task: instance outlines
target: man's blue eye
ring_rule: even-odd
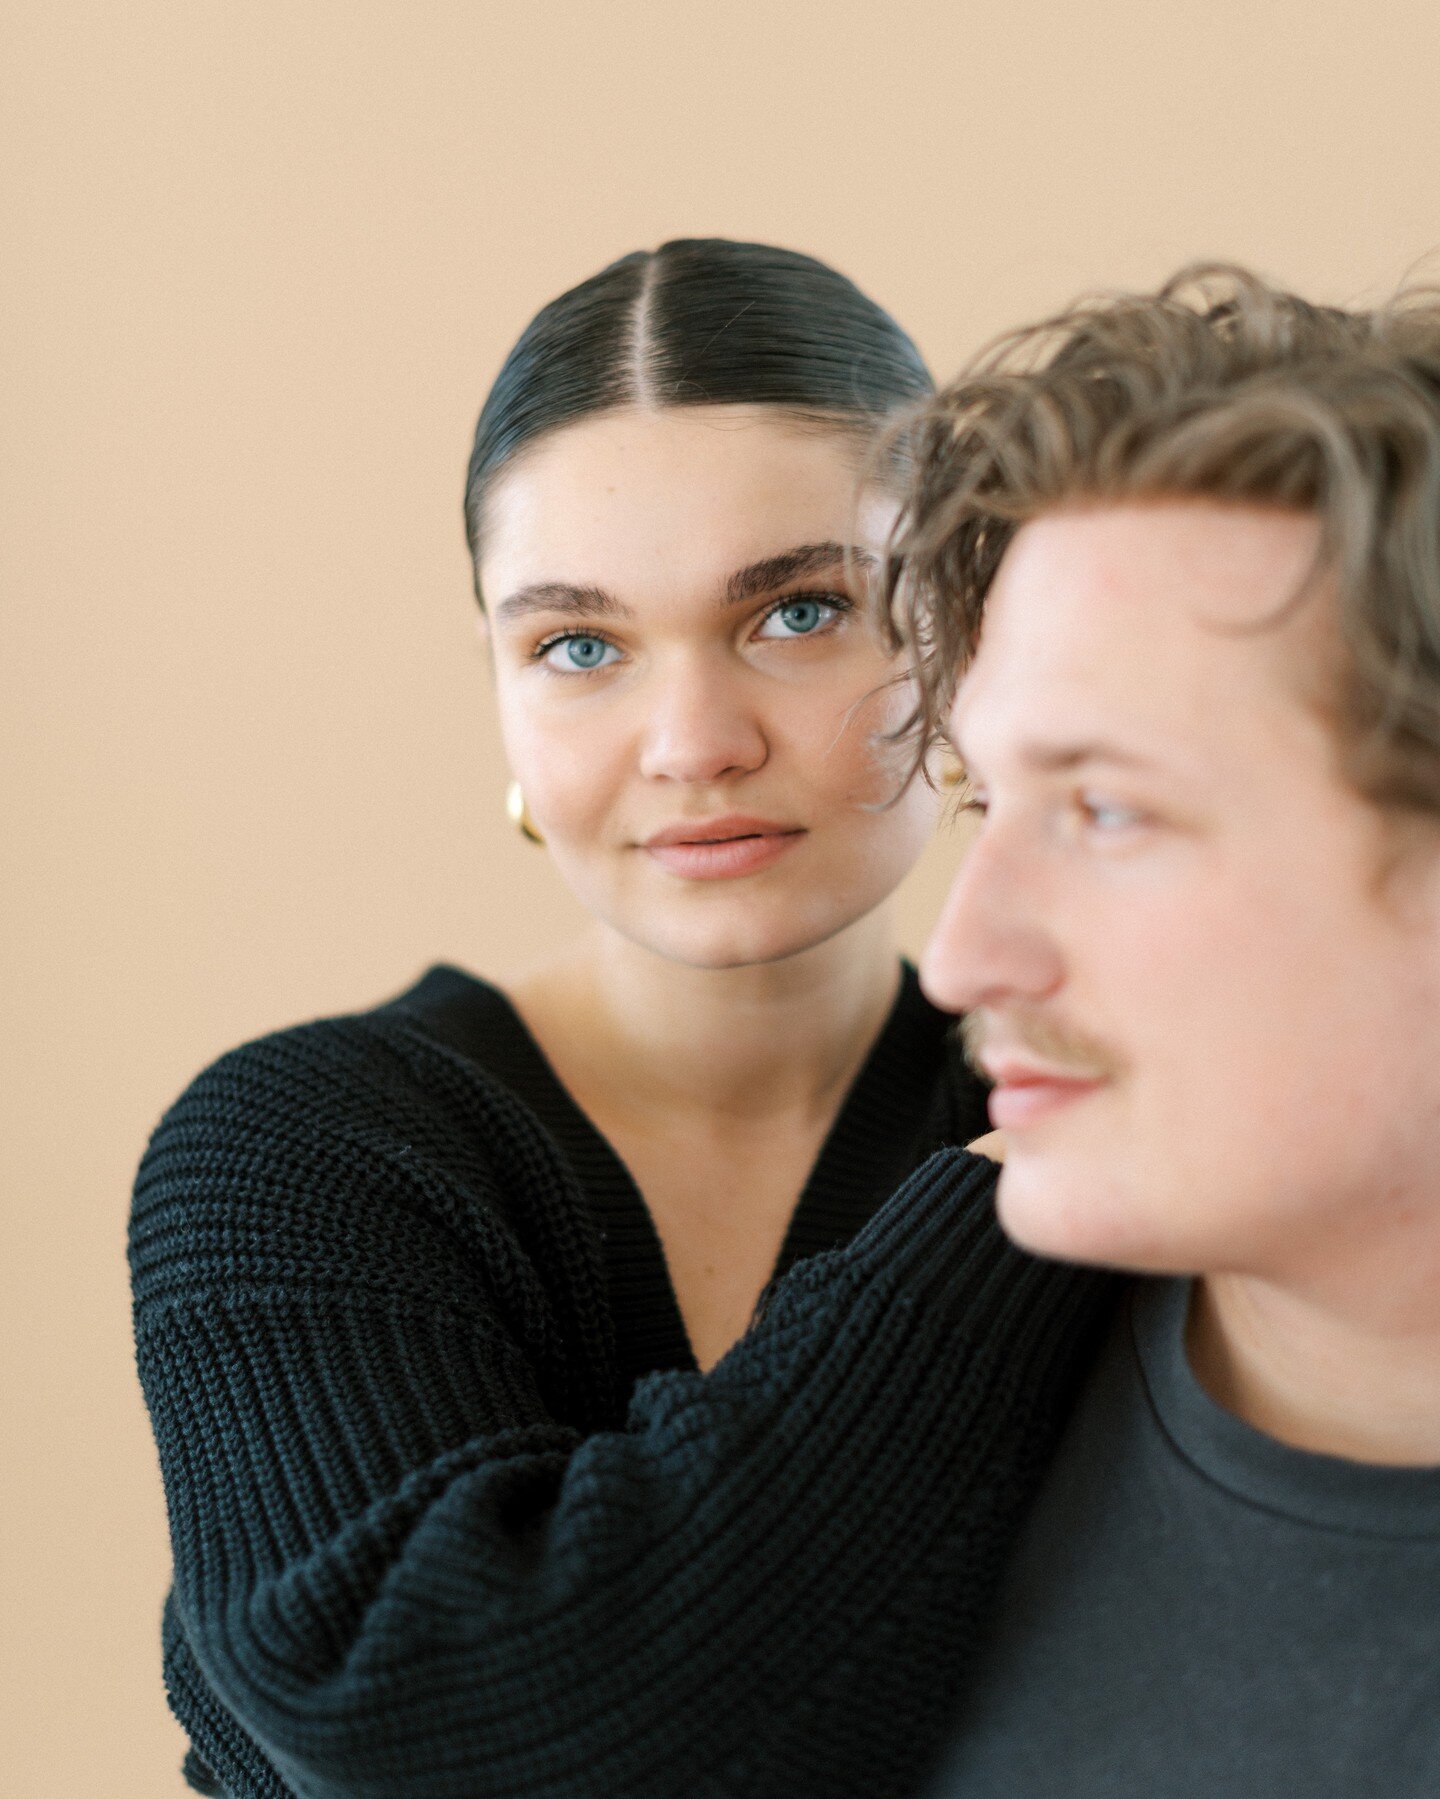
[[[1102,833],[1113,833],[1133,828],[1142,822],[1142,816],[1138,810],[1119,802],[1110,801],[1100,797],[1087,795],[1082,798],[1081,805],[1088,823]]]
[[[586,672],[604,666],[618,654],[612,644],[602,638],[584,635],[571,635],[552,642],[544,652],[543,660],[562,671],[571,670]]]

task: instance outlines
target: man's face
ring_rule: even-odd
[[[1277,623],[1273,618],[1312,572],[1319,526],[1309,515],[1203,502],[1163,502],[1056,511],[1021,528],[989,594],[980,649],[959,690],[951,726],[985,816],[924,959],[924,986],[941,1006],[974,1014],[980,1058],[997,1083],[991,1115],[1008,1139],[999,1210],[1010,1235],[1037,1252],[1140,1269],[1273,1275],[1334,1270],[1427,1204],[1440,1166],[1440,886],[1434,849],[1423,845],[1386,881],[1392,828],[1340,778],[1334,730],[1322,714],[1339,663],[1332,595],[1322,579]]]

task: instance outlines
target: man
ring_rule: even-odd
[[[966,1698],[945,1792],[973,1799],[1440,1795],[1440,306],[1418,302],[1370,317],[1313,308],[1235,270],[1181,276],[1156,296],[1087,306],[1013,340],[939,398],[921,423],[914,497],[897,536],[893,596],[919,649],[927,716],[949,730],[983,818],[924,962],[927,991],[965,1021],[1007,1147],[997,1206],[1005,1230],[1036,1254],[1136,1273],[1008,1566],[988,1645]]]

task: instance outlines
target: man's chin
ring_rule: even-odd
[[[1067,1157],[1030,1153],[1011,1142],[999,1179],[996,1203],[998,1220],[1011,1241],[1031,1254],[1053,1260],[1116,1267],[1144,1266],[1135,1260],[1140,1248],[1133,1222],[1133,1210],[1111,1176]]]
[[[1002,1167],[996,1193],[996,1211],[998,1220],[1007,1237],[1018,1247],[1032,1254],[1053,1259],[1077,1260],[1073,1247],[1075,1233],[1070,1226],[1067,1208],[1056,1204],[1053,1193],[1048,1197],[1031,1193],[1025,1171],[1017,1167],[1012,1150],[1011,1157]]]

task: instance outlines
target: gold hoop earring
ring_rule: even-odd
[[[508,785],[505,804],[508,818],[526,840],[537,845],[542,845],[544,840],[530,815],[518,780],[512,780]]]

